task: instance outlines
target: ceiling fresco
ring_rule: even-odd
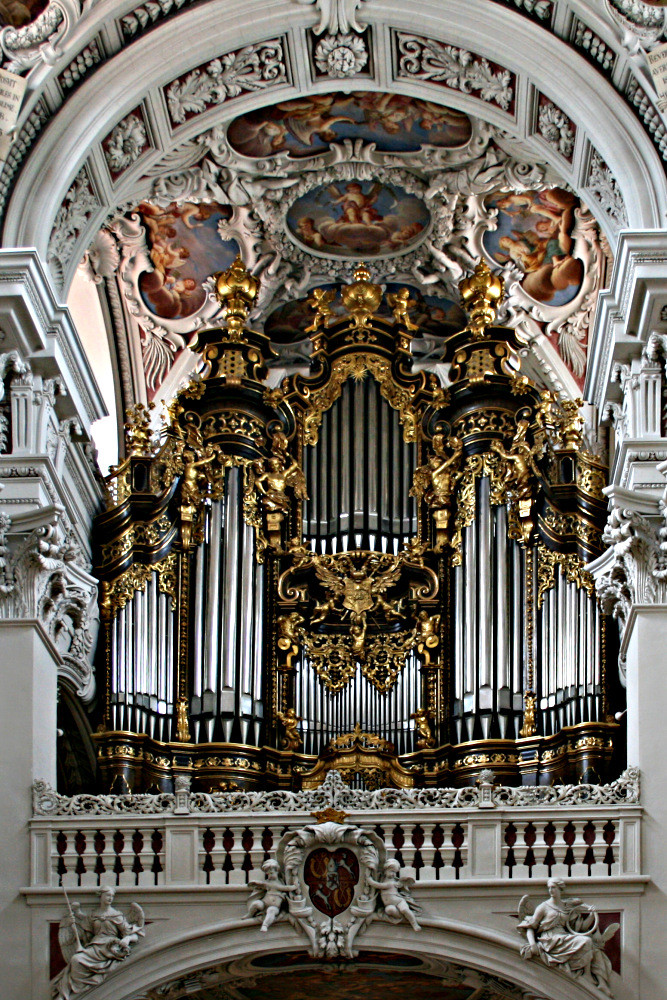
[[[392,255],[405,251],[423,238],[430,223],[430,215],[424,202],[400,188],[375,181],[347,181],[317,188],[299,198],[290,206],[286,218],[288,229],[298,242],[314,252],[359,260]]]
[[[136,337],[143,357],[148,400],[172,390],[169,374],[196,330],[221,320],[209,277],[227,268],[238,252],[262,283],[252,323],[267,332],[279,349],[276,366],[306,365],[310,351],[307,329],[313,319],[308,300],[313,287],[336,288],[350,280],[355,263],[366,262],[373,279],[391,290],[409,287],[417,356],[435,358],[443,338],[466,321],[458,305],[458,283],[482,257],[504,277],[507,292],[498,321],[522,328],[526,341],[535,344],[544,384],[575,396],[582,388],[586,369],[589,324],[609,263],[594,216],[547,166],[526,159],[500,128],[432,102],[382,93],[331,93],[271,105],[236,117],[183,145],[150,180],[150,192],[130,210],[115,217],[99,234],[87,257],[90,268],[115,279],[134,333],[117,329],[116,336]]]
[[[303,952],[287,952],[221,963],[161,986],[145,995],[148,1000],[235,1000],[309,1000],[313,997],[323,1000],[392,1000],[417,994],[424,1000],[519,1000],[526,995],[521,989],[504,979],[463,967],[437,958],[362,950],[354,960],[336,964],[319,962]]]
[[[164,319],[190,316],[200,309],[207,297],[202,284],[213,272],[227,269],[239,252],[238,242],[231,240],[221,240],[218,235],[217,224],[221,219],[230,220],[232,207],[213,202],[193,203],[187,201],[180,205],[173,202],[164,209],[144,201],[137,207],[146,231],[150,260],[154,269],[144,271],[139,278],[139,286],[144,303],[153,314]]]
[[[394,94],[363,91],[350,94],[339,93],[316,95],[279,103],[268,109],[264,108],[236,118],[229,127],[228,136],[231,147],[243,156],[262,158],[281,152],[287,152],[296,157],[305,157],[328,150],[331,143],[349,138],[374,143],[380,152],[417,152],[425,143],[438,147],[454,148],[465,146],[472,136],[472,123],[467,115],[431,102]]]

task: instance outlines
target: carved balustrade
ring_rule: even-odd
[[[92,888],[104,884],[138,888],[243,885],[260,875],[263,862],[273,857],[282,834],[312,822],[313,809],[342,809],[352,824],[372,828],[384,841],[388,854],[418,881],[493,880],[558,877],[630,878],[641,874],[639,834],[638,774],[632,768],[611,784],[521,788],[497,787],[490,778],[474,788],[363,791],[346,788],[337,772],[331,772],[321,788],[306,792],[227,792],[121,796],[61,796],[41,784],[35,787],[35,815],[31,823],[32,887]]]

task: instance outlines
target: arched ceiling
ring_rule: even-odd
[[[236,0],[84,0],[4,0],[0,14],[17,25],[0,32],[4,68],[25,78],[27,87],[14,139],[0,174],[3,245],[34,245],[47,258],[57,285],[65,296],[85,254],[89,275],[98,283],[118,374],[120,406],[170,393],[194,363],[186,344],[195,327],[214,321],[217,308],[205,278],[226,265],[238,248],[264,284],[257,322],[268,322],[286,364],[304,364],[307,356],[305,296],[314,285],[349,281],[355,260],[367,257],[376,280],[408,284],[425,323],[418,353],[428,360],[448,322],[456,322],[456,282],[480,255],[505,273],[509,294],[503,321],[522,327],[532,345],[529,372],[570,396],[581,390],[593,311],[620,228],[662,227],[667,203],[664,163],[667,140],[645,54],[663,40],[665,10],[642,0],[391,0],[267,0],[251,7]]]

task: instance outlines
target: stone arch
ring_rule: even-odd
[[[368,4],[363,17],[378,30],[413,30],[416,23],[425,35],[472,51],[501,64],[516,74],[517,108],[512,117],[469,94],[450,90],[438,93],[431,82],[376,80],[358,86],[389,86],[399,94],[435,99],[502,126],[528,149],[553,166],[584,199],[589,160],[596,150],[609,167],[624,198],[629,226],[649,228],[661,226],[667,207],[667,182],[654,145],[626,103],[594,67],[561,40],[515,12],[490,2],[485,18],[471,19],[467,0],[451,0],[445,17],[442,5],[431,0],[418,0],[408,8],[392,0]],[[304,42],[303,29],[318,19],[314,10],[288,0],[272,0],[248,22],[246,5],[239,2],[225,4],[223,20],[219,4],[207,3],[160,25],[106,62],[66,100],[27,158],[9,203],[4,230],[5,245],[33,245],[45,255],[54,219],[77,172],[87,162],[98,197],[79,233],[62,288],[66,292],[78,260],[108,212],[139,192],[140,170],[116,185],[102,174],[100,143],[115,125],[142,102],[150,101],[156,162],[174,147],[231,114],[228,105],[193,119],[171,134],[161,90],[168,82],[224,52],[265,40],[281,32],[292,42],[294,60]],[[531,101],[538,92],[557,99],[587,137],[575,162],[570,167],[547,146],[530,137]],[[292,83],[271,92],[274,101],[331,88],[331,79],[310,84],[294,70]],[[267,104],[267,92],[235,98],[233,115]],[[589,195],[588,200],[612,243],[616,236],[610,220]],[[106,11],[100,5],[98,29]],[[141,170],[151,166],[150,155]],[[569,80],[566,94],[562,80]]]
[[[479,977],[481,984],[499,982],[511,987],[517,1000],[595,1000],[600,994],[593,985],[548,968],[538,961],[523,962],[519,953],[521,938],[513,935],[447,919],[430,917],[421,919],[422,933],[407,932],[402,926],[380,923],[373,924],[357,942],[361,950],[392,955],[410,955],[432,962],[440,961]],[[274,925],[269,935],[260,934],[259,925],[237,920],[202,927],[187,933],[167,934],[151,945],[147,936],[146,944],[89,994],[89,1000],[152,1000],[156,995],[177,996],[168,992],[167,985],[183,980],[188,984],[182,995],[197,995],[197,984],[208,985],[202,972],[224,964],[231,964],[247,958],[257,959],[274,954],[286,955],[305,952],[303,942],[285,922]],[[152,925],[157,931],[161,922]],[[164,992],[154,993],[159,988]]]

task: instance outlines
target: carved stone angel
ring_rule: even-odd
[[[127,916],[112,906],[116,889],[110,887],[99,889],[100,905],[90,914],[85,914],[78,902],[73,903],[70,914],[61,921],[59,932],[59,943],[67,965],[53,982],[53,1000],[69,1000],[102,983],[109,972],[129,955],[132,947],[144,933],[145,918],[142,908],[135,902],[129,905]]]
[[[382,910],[391,923],[406,920],[415,931],[422,930],[414,914],[421,909],[412,897],[411,888],[415,880],[408,876],[400,876],[400,863],[392,858],[384,864],[384,877],[382,881],[376,881],[371,875],[367,875],[367,884],[379,891]]]
[[[603,950],[605,942],[611,938],[618,928],[619,924],[612,924],[601,933],[598,915],[594,907],[584,904],[580,899],[564,897],[565,883],[562,879],[552,878],[547,883],[549,898],[541,903],[531,912],[530,898],[526,895],[521,898],[518,911],[520,922],[517,927],[526,937],[527,943],[521,950],[522,957],[527,960],[533,957],[539,958],[545,965],[556,967],[576,978],[585,977],[591,979],[598,989],[610,996],[611,962]]]

